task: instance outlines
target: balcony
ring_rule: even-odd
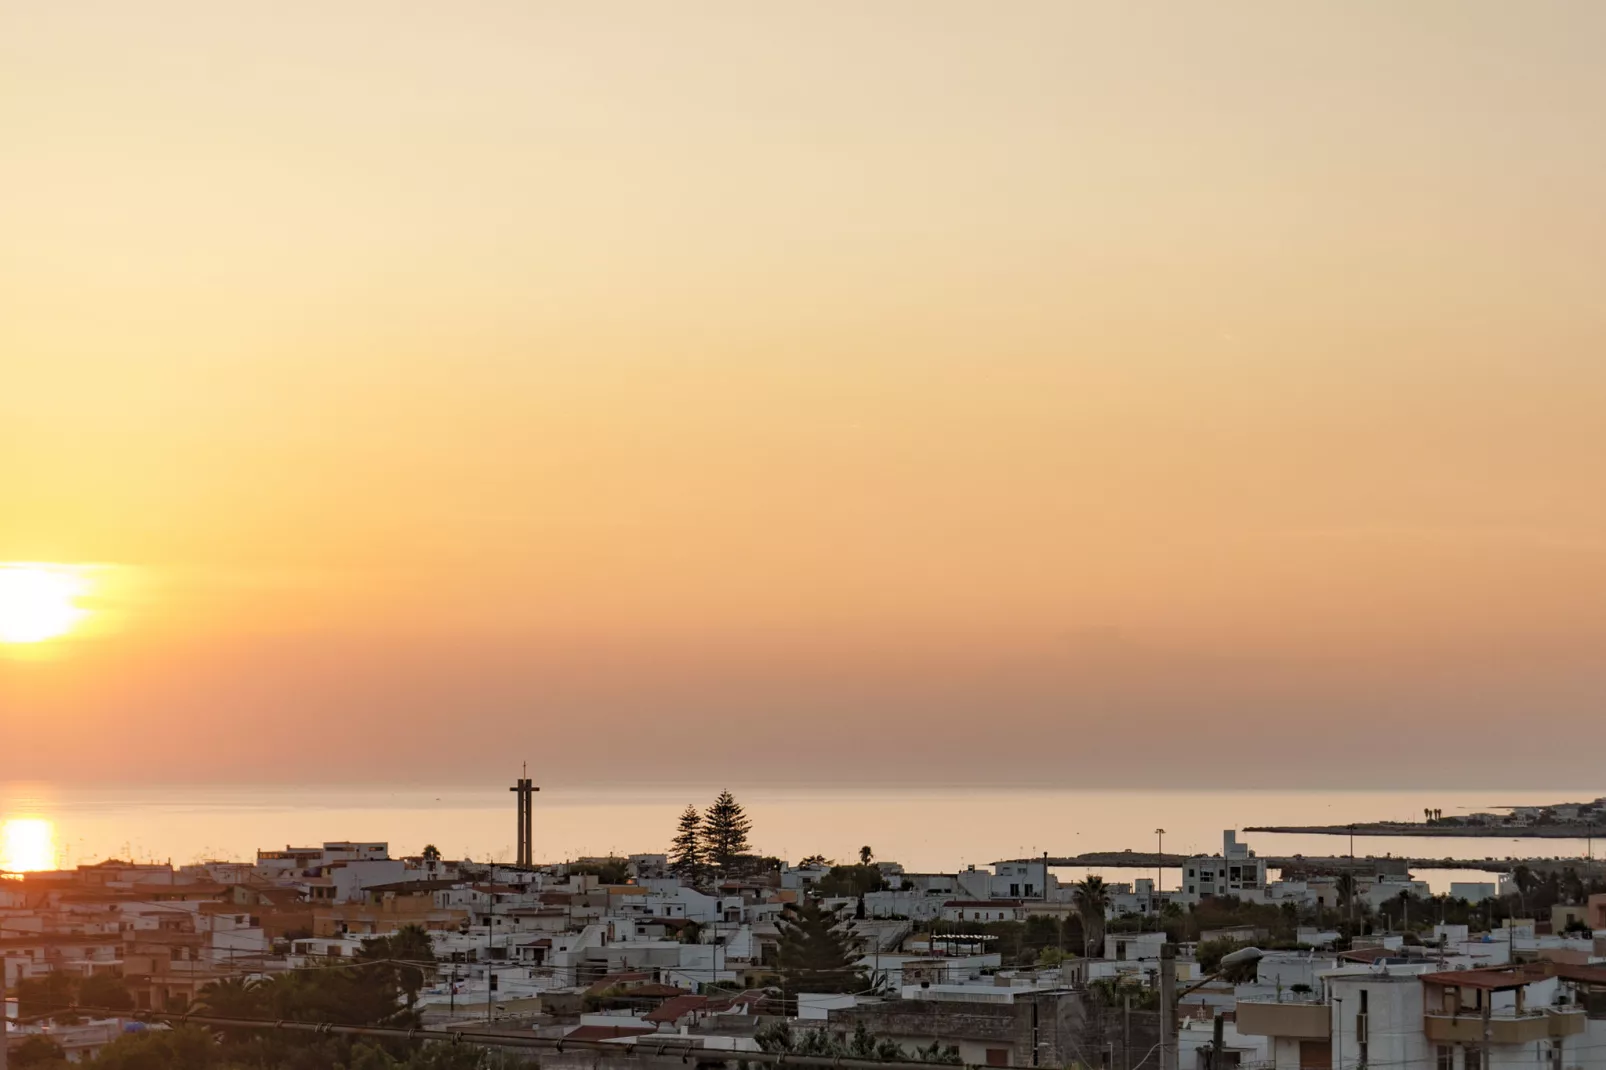
[[[1330,1008],[1326,1003],[1304,1002],[1263,1002],[1240,1000],[1237,1004],[1236,1028],[1239,1034],[1318,1040],[1329,1040],[1331,1033]]]
[[[1508,1012],[1494,1014],[1487,1022],[1490,1041],[1496,1044],[1524,1044],[1548,1039],[1580,1035],[1586,1030],[1586,1015],[1580,1008],[1528,1011],[1519,1014]],[[1428,1014],[1424,1016],[1424,1031],[1429,1040],[1436,1043],[1478,1044],[1483,1042],[1485,1035],[1485,1020],[1475,1012],[1458,1015]]]

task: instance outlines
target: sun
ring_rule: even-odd
[[[51,821],[39,818],[15,818],[0,823],[0,870],[18,872],[54,869],[57,863],[54,827]]]
[[[0,643],[19,644],[42,642],[67,634],[89,612],[77,606],[77,599],[88,592],[89,582],[79,571],[67,566],[39,564],[0,564]]]

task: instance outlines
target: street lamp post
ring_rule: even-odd
[[[1352,823],[1349,827],[1349,869],[1350,883],[1348,899],[1349,937],[1352,948],[1355,935],[1355,900],[1358,892],[1356,876],[1354,838],[1356,826]]]
[[[1153,902],[1154,912],[1158,915],[1158,899],[1163,883],[1164,854],[1163,849],[1163,840],[1166,830],[1158,827],[1155,831],[1158,840],[1157,853],[1157,874]]]

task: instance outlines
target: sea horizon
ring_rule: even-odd
[[[1428,806],[1450,813],[1593,798],[1590,788],[1472,791],[1344,789],[1105,789],[897,785],[732,787],[752,820],[755,849],[792,861],[813,853],[848,859],[863,845],[913,871],[948,871],[1009,858],[1155,850],[1163,837],[1167,854],[1219,853],[1223,831],[1247,826],[1417,819]],[[260,849],[337,840],[384,840],[395,856],[415,854],[431,843],[450,856],[492,861],[513,858],[516,808],[506,785],[78,785],[0,781],[0,868],[66,867],[115,857],[180,864],[211,860],[249,860]],[[537,861],[557,862],[584,856],[663,852],[673,834],[675,820],[686,805],[706,806],[725,785],[560,785],[544,787],[535,800],[534,830]],[[1582,857],[1596,852],[1586,839],[1380,837],[1356,843],[1356,856],[1480,859]],[[1336,835],[1239,833],[1262,856],[1343,855],[1348,839]],[[1154,875],[1153,869],[1058,867],[1072,875],[1093,871],[1116,881]],[[1438,892],[1452,879],[1475,879],[1476,869],[1418,872]],[[11,843],[26,827],[30,846]]]

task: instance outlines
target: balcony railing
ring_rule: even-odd
[[[1280,1002],[1240,1000],[1237,1004],[1236,1030],[1243,1035],[1257,1035],[1307,1039],[1328,1039],[1331,1034],[1330,1008],[1326,1003],[1306,1002]]]
[[[1583,1033],[1586,1027],[1586,1016],[1582,1008],[1567,1007],[1516,1012],[1498,1012],[1486,1019],[1476,1012],[1457,1015],[1424,1014],[1424,1030],[1429,1040],[1438,1043],[1482,1043],[1486,1037],[1495,1044],[1524,1044],[1552,1038],[1573,1036]]]

